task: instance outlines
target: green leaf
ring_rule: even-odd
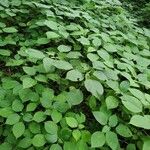
[[[60,121],[62,118],[62,114],[56,110],[54,109],[51,114],[51,116],[52,120],[56,123],[60,122]]]
[[[29,56],[29,57],[38,59],[42,59],[46,56],[43,54],[44,53],[38,50],[34,49],[29,48],[31,49],[27,49],[26,52]]]
[[[83,100],[83,94],[81,90],[77,89],[72,89],[70,92],[69,91],[65,97],[67,97],[67,101],[70,106],[75,105],[79,105]]]
[[[113,96],[108,96],[106,99],[106,105],[108,109],[113,109],[117,107],[118,107],[119,101],[118,103],[118,99]]]
[[[45,120],[46,119],[46,115],[43,113],[45,112],[39,111],[35,113],[33,117],[33,120],[39,123]]]
[[[56,143],[58,138],[58,135],[56,134],[46,134],[45,137],[49,144],[50,143]]]
[[[144,142],[142,150],[148,150],[150,147],[150,138],[146,138],[148,139],[144,139]]]
[[[40,124],[35,122],[31,122],[29,125],[29,128],[32,133],[35,134],[41,133],[41,131]]]
[[[97,52],[99,56],[105,60],[106,62],[108,60],[109,62],[110,57],[109,53],[107,51],[103,50],[98,50]]]
[[[60,38],[60,35],[54,32],[50,31],[48,31],[47,33],[46,31],[47,38],[50,39],[56,39]]]
[[[102,125],[106,125],[108,120],[108,118],[107,114],[103,113],[105,112],[98,111],[94,111],[93,114],[96,120]]]
[[[139,115],[136,115],[132,116],[132,117],[130,121],[130,124],[134,125],[134,126],[146,129],[150,129],[150,115],[145,115],[143,116]]]
[[[82,73],[77,70],[72,70],[68,72],[67,71],[66,79],[68,79],[75,82],[78,81],[82,81],[83,80],[83,76]]]
[[[104,133],[98,131],[94,133],[93,133],[91,137],[91,144],[92,148],[98,148],[102,147],[105,143],[105,139],[106,141]]]
[[[52,134],[52,135],[57,134],[58,129],[57,124],[51,121],[48,121],[44,123],[44,127],[46,131],[46,132]]]
[[[14,113],[15,114],[10,114],[7,119],[6,122],[6,124],[12,125],[17,123],[18,121],[19,123],[20,117],[18,114]]]
[[[31,147],[32,141],[31,143],[31,138],[27,137],[24,138],[19,141],[18,147],[24,148],[25,149],[29,147],[30,145]]]
[[[11,52],[8,50],[0,49],[0,55],[5,56],[10,56]]]
[[[45,88],[42,93],[42,99],[41,97],[40,101],[43,107],[48,108],[50,108],[52,104],[52,101],[54,97],[54,91],[53,90],[49,88]]]
[[[6,107],[4,108],[0,108],[0,116],[6,118],[11,114],[13,113],[12,109],[10,107]]]
[[[136,150],[136,148],[135,144],[128,144],[126,150]]]
[[[16,99],[17,100],[14,100],[12,104],[12,108],[15,112],[19,112],[22,111],[22,110],[24,106],[21,101]]]
[[[123,105],[130,111],[134,113],[137,113],[142,112],[143,107],[141,102],[136,98],[132,96],[128,95],[124,95],[121,97]]]
[[[75,140],[78,141],[79,140],[81,136],[81,132],[78,130],[73,130],[72,134]]]
[[[6,142],[0,144],[0,149],[3,150],[12,150],[12,145],[10,143]]]
[[[109,121],[109,125],[110,127],[114,127],[118,124],[118,120],[117,115],[112,115],[111,117],[110,115]]]
[[[101,39],[97,38],[99,37],[94,37],[93,42],[92,40],[93,45],[97,47],[101,45]]]
[[[127,138],[132,136],[132,132],[131,131],[128,127],[128,126],[121,124],[119,124],[116,128],[116,132],[120,135]]]
[[[37,44],[41,45],[48,44],[50,42],[49,39],[42,37],[44,38],[38,38],[36,42],[37,42]]]
[[[32,140],[32,144],[36,147],[40,147],[44,146],[46,142],[45,138],[43,134],[38,134],[34,136]]]
[[[29,77],[25,77],[23,80],[23,87],[24,89],[32,87],[36,85],[37,83],[37,81]]]
[[[14,123],[12,130],[15,137],[18,138],[23,135],[23,134],[25,130],[25,126],[23,122],[19,122],[15,124]]]
[[[6,27],[2,29],[4,30],[3,31],[7,33],[15,33],[19,31],[14,27]]]
[[[78,39],[79,42],[84,45],[90,45],[90,41],[86,38],[82,36],[80,36],[82,37]]]
[[[45,57],[43,60],[43,64],[46,71],[48,72],[52,70],[53,70],[53,61],[55,60]]]
[[[46,26],[53,30],[58,30],[58,24],[55,22],[50,20],[46,20],[44,23]]]
[[[36,74],[36,70],[32,67],[23,67],[24,72],[29,75],[32,76]]]
[[[116,134],[116,133],[109,131],[110,132],[106,132],[106,142],[109,147],[113,150],[117,150],[119,146],[119,143],[118,138]]]
[[[69,126],[72,128],[76,128],[78,125],[78,123],[76,119],[72,117],[66,117],[66,122],[68,125]]]
[[[105,49],[109,52],[116,52],[117,51],[117,47],[113,44],[109,43],[105,43],[104,48]]]
[[[86,79],[84,83],[87,90],[88,91],[92,93],[95,97],[99,99],[99,98],[103,93],[104,92],[103,87],[100,82],[99,82],[95,80],[87,79],[87,81]]]
[[[26,108],[26,111],[29,112],[34,111],[36,109],[37,105],[36,103],[29,103]]]
[[[49,150],[62,150],[61,146],[58,144],[55,144],[51,145],[51,146]]]
[[[138,99],[140,100],[143,105],[148,106],[150,104],[146,101],[145,97],[144,93],[143,93],[139,90],[138,89],[130,88],[129,90],[133,95],[134,96]]]
[[[71,51],[71,46],[61,45],[60,46],[59,45],[57,49],[61,52],[67,52]]]
[[[59,69],[65,70],[69,70],[73,68],[71,64],[69,62],[62,60],[56,60],[54,61],[53,62],[53,66],[54,66]]]
[[[99,56],[97,54],[89,53],[88,52],[87,57],[91,62],[97,61],[99,58]]]

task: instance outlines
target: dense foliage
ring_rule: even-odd
[[[0,79],[0,150],[66,150],[125,150],[148,150],[150,146],[150,52],[150,30],[138,27],[136,22],[130,16],[122,7],[121,3],[117,0],[86,0],[82,1],[83,5],[73,1],[29,0],[1,0],[0,5]]]
[[[121,0],[123,4],[124,7],[135,17],[136,17],[140,26],[144,26],[150,28],[150,1],[148,0]]]

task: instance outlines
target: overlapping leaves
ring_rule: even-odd
[[[0,88],[0,128],[1,142],[0,149],[4,150],[19,149],[25,149],[76,150],[113,149],[111,150],[126,149],[141,149],[146,150],[150,144],[149,140],[150,118],[149,110],[150,106],[150,73],[149,66],[150,50],[149,52],[150,30],[143,28],[139,28],[122,7],[120,1],[108,1],[98,0],[84,1],[82,5],[77,2],[40,0],[35,1],[21,0],[4,0],[0,2],[0,31],[1,35],[0,40],[0,65],[1,69],[0,74],[1,79]]]

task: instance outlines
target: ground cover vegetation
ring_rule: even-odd
[[[1,0],[0,3],[0,150],[100,150],[148,150],[150,146],[150,49],[150,30],[138,25],[135,18],[123,8],[122,3],[117,0],[86,0],[82,1],[48,0]]]
[[[148,0],[121,0],[122,3],[124,8],[126,9],[136,18],[138,23],[140,26],[144,26],[148,28],[150,28],[150,18],[149,20],[150,16],[150,1]]]

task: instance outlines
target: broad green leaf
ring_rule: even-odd
[[[121,124],[119,124],[116,128],[116,132],[120,135],[127,138],[127,137],[131,137],[132,136],[132,132],[131,131],[128,127],[128,126]]]
[[[69,91],[65,97],[67,97],[67,101],[70,106],[75,105],[79,105],[83,100],[83,94],[81,90],[77,89],[72,89],[70,92]]]
[[[60,121],[62,118],[62,114],[56,110],[54,109],[51,114],[51,116],[52,120],[56,123],[60,122]]]
[[[29,125],[29,128],[32,133],[35,134],[41,133],[41,131],[40,124],[35,122],[31,122]]]
[[[38,50],[34,49],[29,48],[31,49],[27,49],[26,52],[27,53],[29,57],[38,59],[42,59],[46,56],[43,54],[44,53]]]
[[[15,112],[19,112],[22,111],[22,110],[24,106],[21,101],[16,99],[17,100],[14,100],[12,104],[12,108]]]
[[[106,132],[106,142],[111,149],[113,150],[117,150],[119,146],[119,143],[118,138],[116,134],[116,133],[109,131],[110,132]]]
[[[13,114],[13,110],[9,107],[4,107],[6,108],[0,108],[0,116],[6,118],[10,115]]]
[[[103,87],[100,82],[96,81],[97,80],[87,79],[87,81],[86,79],[84,83],[87,90],[87,91],[91,92],[91,94],[95,96],[95,97],[99,99],[99,98],[103,93],[104,89],[103,91]]]
[[[148,138],[143,140],[145,141],[144,142],[142,150],[148,150],[150,146],[150,139]]]
[[[14,27],[6,27],[2,29],[4,30],[3,31],[7,33],[15,33],[19,31]]]
[[[72,128],[76,128],[78,125],[78,123],[76,119],[72,117],[66,117],[66,122],[68,125],[69,126]]]
[[[143,107],[141,102],[136,98],[132,96],[128,95],[124,95],[121,97],[123,105],[130,111],[134,113],[137,113],[142,112]]]
[[[41,45],[48,44],[50,42],[49,39],[48,39],[44,37],[42,38],[38,38],[37,40],[37,44]]]
[[[71,51],[71,46],[61,45],[60,46],[59,45],[57,49],[61,52],[67,52]]]
[[[53,30],[58,30],[58,24],[55,22],[51,20],[46,20],[44,23],[46,26]]]
[[[90,41],[86,38],[82,36],[82,37],[78,39],[79,42],[84,45],[90,45]]]
[[[75,140],[78,141],[79,140],[81,136],[81,132],[77,129],[75,130],[73,130],[72,134]]]
[[[53,144],[52,146],[51,144],[50,150],[62,150],[61,146],[58,144]]]
[[[23,67],[24,72],[31,76],[35,75],[36,71],[35,68],[31,67]]]
[[[78,81],[82,81],[83,80],[83,76],[82,73],[77,70],[72,70],[67,72],[66,79],[68,79],[75,82]]]
[[[111,117],[110,115],[109,121],[109,125],[110,127],[114,127],[118,124],[118,120],[117,115],[112,115]]]
[[[138,89],[130,88],[129,90],[133,95],[134,96],[140,100],[143,105],[148,106],[150,104],[146,101],[145,97],[144,93],[143,93],[139,90]]]
[[[128,144],[126,150],[136,150],[136,148],[135,144]]]
[[[46,119],[46,115],[43,113],[45,112],[39,111],[35,113],[33,117],[33,120],[39,123],[45,120]]]
[[[45,137],[48,143],[56,143],[58,138],[58,135],[56,134],[46,134]]]
[[[87,57],[91,62],[97,61],[99,58],[99,56],[97,54],[89,53],[88,52]]]
[[[23,122],[19,122],[15,124],[14,123],[12,130],[15,137],[18,138],[23,135],[23,134],[25,130],[25,126]]]
[[[92,40],[93,45],[97,47],[101,45],[101,39],[97,38],[99,37],[94,37],[93,42]]]
[[[50,58],[45,57],[43,60],[43,64],[46,71],[48,72],[52,70],[53,70],[53,62],[54,60]]]
[[[10,56],[11,52],[9,50],[1,49],[0,50],[0,55],[5,56]]]
[[[113,109],[117,107],[118,107],[119,101],[118,103],[118,99],[113,96],[108,96],[106,99],[106,105],[108,109]]]
[[[92,148],[98,148],[102,147],[105,143],[106,140],[105,137],[104,133],[103,133],[99,131],[98,131],[94,133],[93,133],[91,137],[91,144]]]
[[[108,60],[109,62],[110,57],[109,53],[107,51],[103,50],[98,50],[97,52],[99,56],[105,60],[105,61]]]
[[[36,109],[37,105],[36,103],[29,103],[26,108],[26,111],[29,112],[34,111]]]
[[[11,114],[7,117],[6,124],[12,125],[17,123],[18,121],[19,123],[20,117],[18,114],[14,113],[12,114]]]
[[[31,143],[31,138],[27,137],[24,138],[19,141],[18,147],[24,148],[25,149],[29,147],[30,145],[31,147],[32,141]]]
[[[134,125],[134,126],[146,129],[150,129],[150,115],[145,115],[143,116],[139,115],[135,115],[131,117],[130,124]]]
[[[46,132],[52,134],[52,135],[57,134],[58,129],[57,124],[51,121],[48,121],[44,123],[44,127],[46,131]]]
[[[22,82],[23,82],[23,87],[24,89],[32,87],[36,85],[37,83],[37,81],[29,77],[25,77]]]
[[[116,46],[112,44],[108,43],[104,45],[104,49],[105,49],[109,52],[116,52],[117,50]]]
[[[45,145],[46,141],[44,135],[42,134],[37,134],[33,137],[32,142],[32,144],[36,147],[40,147]]]
[[[0,149],[3,150],[12,150],[12,145],[10,143],[6,142],[0,144]]]
[[[62,60],[56,60],[54,61],[53,62],[53,66],[54,66],[59,69],[65,70],[69,70],[73,68],[71,64],[69,62]]]
[[[56,39],[60,38],[60,35],[54,32],[50,31],[48,31],[47,33],[46,31],[47,38],[50,39]]]
[[[108,120],[108,118],[107,114],[103,113],[105,112],[98,111],[94,111],[93,114],[96,120],[102,125],[106,125]]]
[[[66,54],[68,55],[66,55],[68,58],[77,59],[81,57],[82,57],[81,53],[76,51],[72,51]]]

